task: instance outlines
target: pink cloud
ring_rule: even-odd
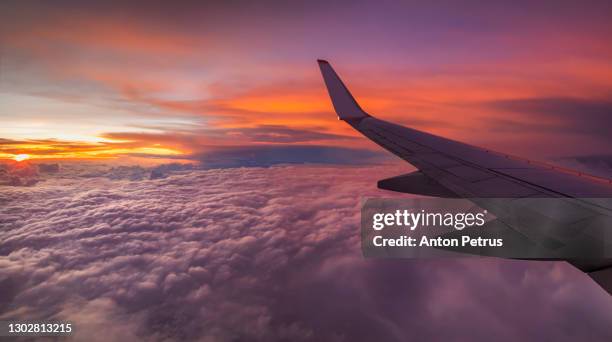
[[[363,260],[359,246],[359,200],[364,196],[393,196],[374,189],[375,180],[407,171],[402,167],[281,167],[175,171],[163,179],[130,181],[123,178],[112,180],[104,176],[83,178],[65,175],[49,179],[35,187],[1,192],[0,225],[5,234],[0,244],[0,318],[68,319],[78,323],[78,338],[101,336],[114,341],[129,336],[145,339],[282,340],[363,340],[450,339],[489,340],[492,335],[502,341],[554,339],[559,341],[581,339],[609,341],[610,312],[608,295],[584,275],[565,264],[500,260]],[[576,323],[589,320],[588,326]]]

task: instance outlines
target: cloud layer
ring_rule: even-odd
[[[5,187],[0,194],[0,319],[67,319],[75,322],[78,338],[90,340],[195,340],[210,341],[255,340],[328,341],[485,340],[514,341],[518,340],[607,341],[612,337],[612,299],[586,276],[562,263],[487,260],[363,260],[359,247],[359,200],[364,196],[392,196],[374,189],[375,180],[407,171],[399,167],[286,167],[172,171],[167,178],[129,181],[123,178],[93,177],[55,177],[28,188]]]

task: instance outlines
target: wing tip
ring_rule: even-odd
[[[364,111],[363,111],[348,89],[344,84],[331,65],[327,60],[321,59],[317,59],[323,78],[333,105],[339,119],[343,120],[360,119],[371,116]]]

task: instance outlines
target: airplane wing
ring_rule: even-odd
[[[361,108],[337,74],[326,60],[318,60],[319,66],[334,108],[339,118],[380,146],[416,167],[419,171],[379,181],[378,186],[383,189],[408,193],[440,197],[479,198],[515,198],[519,199],[540,198],[565,198],[580,202],[601,213],[612,216],[612,208],[609,200],[612,196],[612,180],[592,176],[579,172],[474,146],[384,121],[371,116]],[[590,275],[608,291],[612,293],[612,260],[590,260],[586,261],[570,260],[572,264]]]

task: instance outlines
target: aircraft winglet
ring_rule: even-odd
[[[327,61],[321,59],[317,60],[330,97],[335,110],[340,120],[361,119],[369,116],[359,105],[349,91],[332,67]]]

